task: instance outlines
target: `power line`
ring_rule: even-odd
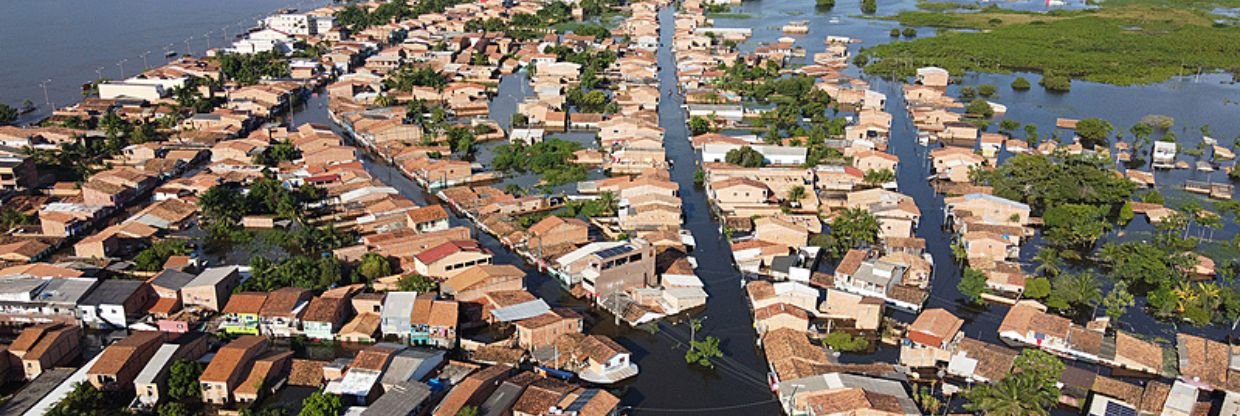
[[[742,409],[770,404],[778,403],[777,399],[766,399],[761,401],[725,406],[694,408],[667,408],[645,407],[637,407],[627,406],[622,408],[626,410],[642,412],[667,413],[694,413],[713,412]]]

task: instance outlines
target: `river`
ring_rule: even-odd
[[[296,8],[304,11],[327,4],[327,0],[7,0],[0,3],[0,102],[16,107],[28,99],[39,108],[21,121],[31,120],[47,114],[47,100],[56,106],[70,105],[82,99],[81,86],[98,78],[117,79],[135,74],[146,65],[155,66],[165,62],[165,51],[201,53],[209,46],[217,49],[238,34],[256,25],[258,20],[283,8]],[[46,100],[42,85],[46,80]]]

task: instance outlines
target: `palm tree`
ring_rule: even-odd
[[[870,169],[865,172],[863,178],[863,182],[871,186],[878,186],[895,180],[895,175],[891,170],[887,169],[876,170]]]
[[[1041,386],[1037,385],[1032,377],[1014,376],[1007,377],[995,384],[978,386],[969,391],[967,395],[970,402],[965,405],[966,409],[989,416],[1017,416],[1044,415],[1048,414],[1044,404],[1053,400],[1050,396],[1055,393]]]
[[[618,208],[618,201],[616,198],[614,193],[610,191],[605,191],[600,194],[598,200],[599,204],[603,211],[609,214],[614,214]]]
[[[793,206],[800,207],[800,200],[806,196],[806,192],[804,187],[799,185],[793,187],[789,189],[787,197],[789,204]]]
[[[1035,272],[1041,275],[1048,276],[1055,276],[1060,275],[1062,263],[1059,253],[1056,249],[1049,247],[1043,247],[1033,259],[1038,265]]]

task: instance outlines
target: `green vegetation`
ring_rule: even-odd
[[[306,204],[322,199],[323,191],[311,185],[304,185],[296,189],[285,188],[279,181],[265,177],[257,180],[250,185],[248,192],[244,194],[238,189],[222,185],[213,186],[201,195],[198,206],[211,232],[231,231],[244,215],[275,215],[276,217],[300,221],[304,217]]]
[[[1106,310],[1106,314],[1110,317],[1112,321],[1118,321],[1126,312],[1131,307],[1135,305],[1135,299],[1131,293],[1127,290],[1127,284],[1121,281],[1115,285],[1103,300],[1102,303]]]
[[[758,167],[762,167],[765,163],[763,155],[756,150],[748,146],[742,146],[742,147],[728,151],[725,156],[725,161],[730,164],[751,168]]]
[[[689,323],[692,331],[689,349],[686,351],[685,356],[686,363],[713,369],[714,365],[712,359],[723,357],[723,353],[720,347],[720,341],[717,337],[711,336],[707,336],[701,341],[696,340],[696,335],[701,329],[701,321],[696,319],[691,319]]]
[[[868,185],[872,186],[876,186],[896,180],[895,174],[889,169],[880,169],[882,170],[869,169],[863,173],[863,182]]]
[[[272,167],[276,166],[281,162],[290,162],[298,159],[302,156],[300,152],[289,140],[284,140],[269,147],[252,157],[252,162],[256,164]]]
[[[1043,85],[1051,91],[1067,91],[1071,78],[1121,85],[1159,82],[1174,76],[1212,69],[1235,71],[1237,67],[1234,57],[1240,52],[1240,27],[1216,26],[1208,14],[1167,4],[1162,6],[1110,4],[1102,8],[1095,10],[1041,13],[1012,11],[993,7],[966,13],[907,11],[891,17],[904,25],[974,30],[970,32],[942,31],[935,37],[876,46],[865,51],[871,58],[866,72],[891,76],[911,76],[916,67],[935,65],[957,74],[969,71],[1005,72],[1030,70],[1045,73]]]
[[[1052,206],[1046,209],[1044,215],[1045,229],[1043,233],[1044,238],[1052,245],[1064,248],[1079,248],[1090,247],[1108,230],[1110,225],[1106,218],[1108,208],[1085,204],[1067,203]]]
[[[1100,145],[1106,147],[1108,138],[1114,129],[1112,125],[1108,121],[1097,118],[1086,118],[1078,122],[1075,131],[1082,141],[1081,143],[1087,148],[1091,148]]]
[[[896,38],[900,37],[901,33],[899,28],[892,28],[889,32],[889,36],[895,38]]]
[[[398,290],[403,291],[411,291],[421,293],[433,292],[437,290],[438,284],[435,280],[427,277],[416,274],[411,274],[401,278],[398,282]]]
[[[866,351],[869,347],[869,343],[867,339],[859,336],[854,336],[846,332],[837,331],[828,334],[823,340],[823,344],[835,351],[844,352],[859,352]]]
[[[6,104],[0,103],[0,125],[7,125],[11,124],[16,121],[18,115],[18,110]]]
[[[994,110],[985,99],[979,98],[975,98],[966,106],[966,113],[972,116],[984,118],[989,118],[993,116]]]
[[[1035,277],[1027,281],[1023,296],[1029,298],[1037,300],[1044,299],[1051,294],[1051,285],[1050,280],[1045,277]]]
[[[372,252],[364,254],[354,272],[361,278],[368,282],[381,277],[389,276],[393,274],[393,269],[390,260],[380,254]],[[357,281],[360,279],[353,279]]]
[[[836,0],[816,0],[815,3],[816,7],[828,10],[832,9],[835,6]]]
[[[274,262],[263,256],[259,255],[251,258],[250,264],[251,270],[251,278],[242,283],[236,290],[241,291],[254,291],[267,292],[286,287],[294,287],[317,290],[325,289],[330,287],[341,280],[341,266],[334,257],[324,257],[294,256],[282,258]]]
[[[688,122],[688,126],[692,134],[696,136],[710,132],[712,129],[711,122],[703,117],[694,115]]]
[[[968,401],[965,405],[965,409],[987,415],[996,416],[1024,416],[1049,414],[1048,408],[1055,404],[1059,396],[1059,390],[1056,384],[1062,374],[1064,364],[1057,357],[1037,349],[1027,348],[1022,351],[1015,361],[1013,371],[997,383],[977,385],[966,391],[965,396]]]
[[[876,0],[861,0],[861,11],[866,14],[873,14],[877,12],[877,4]]]
[[[1029,80],[1024,77],[1016,77],[1012,82],[1010,86],[1013,90],[1020,91],[1025,91],[1030,89],[1031,87]]]
[[[1100,285],[1096,277],[1091,272],[1083,272],[1059,277],[1052,281],[1052,290],[1050,296],[1045,300],[1048,307],[1064,311],[1079,310],[1086,310],[1098,304],[1102,297]]]
[[[22,212],[12,206],[6,206],[0,209],[0,230],[9,230],[30,223],[33,219],[33,217]]]
[[[961,280],[957,283],[957,288],[966,299],[973,304],[982,305],[985,301],[981,295],[985,293],[987,289],[986,284],[987,280],[985,275],[982,271],[971,268],[965,268]]]
[[[438,89],[442,89],[449,82],[448,78],[428,66],[401,66],[398,70],[388,75],[383,81],[384,86],[389,90],[406,91],[411,91],[413,87],[430,87]]]
[[[73,389],[62,399],[46,411],[45,416],[62,416],[95,415],[100,416],[125,415],[130,413],[123,410],[127,404],[127,398],[125,394],[107,394],[93,387],[89,382],[82,381],[74,384]]]
[[[917,33],[917,32],[916,28],[910,27],[905,27],[902,31],[903,36],[907,38],[909,38],[916,37]]]
[[[982,84],[977,87],[978,93],[983,97],[992,97],[997,91],[997,87],[992,84]]]
[[[857,248],[877,243],[880,226],[876,218],[867,210],[860,208],[849,208],[841,211],[836,217],[831,220],[829,225],[830,233],[825,236],[818,236],[811,244],[825,248],[831,258],[839,259],[850,249]]]
[[[184,402],[197,402],[201,401],[201,392],[198,380],[203,370],[202,365],[192,360],[180,359],[176,359],[169,368],[168,382],[168,395],[173,401]]]
[[[921,0],[916,3],[916,7],[922,10],[934,12],[942,12],[956,10],[975,10],[981,7],[975,4],[961,3],[954,1],[933,1]]]
[[[572,163],[574,157],[573,153],[582,148],[578,143],[557,139],[551,139],[531,145],[526,145],[522,143],[502,144],[494,149],[495,156],[492,163],[495,170],[511,172],[532,172],[541,175],[543,183],[552,186],[584,180],[586,176],[586,171],[584,167]]]
[[[278,52],[270,51],[253,54],[226,53],[215,56],[224,79],[236,82],[243,85],[253,85],[262,79],[287,77],[289,73],[288,60]]]
[[[321,391],[315,391],[307,398],[302,403],[303,406],[298,416],[336,416],[341,414],[344,409],[342,402],[339,396]]]
[[[1109,167],[1109,161],[1097,157],[1082,155],[1052,156],[1032,154],[1023,154],[1012,157],[996,169],[979,174],[981,182],[994,187],[994,195],[1029,204],[1035,212],[1040,212],[1051,206],[1068,203],[1095,205],[1117,209],[1134,193],[1135,185],[1126,179],[1115,175]]]
[[[462,408],[457,412],[456,416],[479,416],[480,412],[479,408],[477,406],[467,405]]]
[[[152,272],[161,270],[163,265],[171,256],[178,255],[186,255],[192,252],[192,248],[186,241],[178,240],[162,240],[139,252],[134,259],[136,269],[140,271]]]

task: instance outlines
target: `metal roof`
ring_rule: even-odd
[[[542,298],[507,307],[496,309],[492,311],[492,315],[498,320],[502,322],[509,322],[531,318],[551,311],[549,306]]]

